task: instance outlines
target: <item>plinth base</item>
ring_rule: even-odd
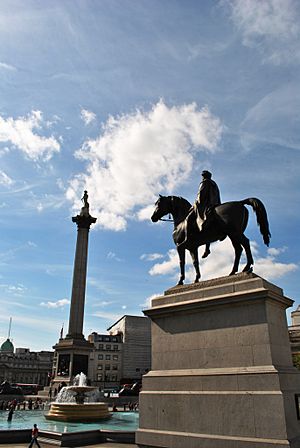
[[[233,277],[227,277],[194,285],[175,288],[166,292],[164,296],[152,300],[152,308],[144,312],[152,319],[152,362],[153,370],[143,377],[143,387],[140,397],[140,426],[136,435],[136,442],[140,448],[266,448],[300,447],[300,424],[298,418],[299,408],[294,398],[300,391],[300,372],[292,366],[291,353],[285,313],[285,309],[293,304],[291,300],[283,296],[281,289],[254,275],[241,274]]]
[[[88,403],[82,404],[56,403],[52,403],[48,414],[45,415],[45,418],[49,420],[65,421],[70,422],[96,422],[110,417],[107,403]]]

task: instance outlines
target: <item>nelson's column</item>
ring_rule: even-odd
[[[83,331],[84,306],[85,302],[86,279],[88,250],[88,240],[90,225],[96,222],[96,218],[92,217],[89,212],[88,193],[85,191],[82,199],[83,206],[79,215],[72,217],[72,221],[77,224],[77,237],[73,276],[73,280],[68,333],[64,339],[61,332],[59,342],[53,347],[55,350],[53,371],[54,377],[54,383],[64,382],[70,385],[74,376],[81,372],[87,375],[88,371],[89,354],[94,346],[84,338]]]

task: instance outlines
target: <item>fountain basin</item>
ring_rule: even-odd
[[[47,420],[53,420],[71,422],[97,422],[97,421],[109,418],[110,416],[107,403],[98,402],[96,403],[86,403],[82,404],[70,403],[65,403],[53,402],[50,407],[49,413],[44,415]]]

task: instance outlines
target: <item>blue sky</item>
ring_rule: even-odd
[[[163,0],[63,0],[40,1],[2,0],[0,7],[0,219],[1,229],[0,250],[0,337],[7,338],[9,318],[13,318],[11,337],[16,347],[29,347],[33,350],[49,349],[57,342],[62,324],[67,331],[77,227],[70,220],[80,209],[83,190],[88,189],[91,213],[98,221],[90,233],[89,257],[84,332],[102,332],[123,314],[140,314],[152,297],[175,285],[178,275],[178,264],[171,236],[171,225],[167,223],[153,224],[150,219],[158,194],[184,196],[192,203],[196,197],[202,169],[209,169],[220,188],[223,202],[256,196],[261,199],[267,208],[272,236],[270,248],[264,246],[252,212],[246,235],[250,238],[255,260],[254,271],[283,288],[286,295],[295,300],[295,307],[300,303],[299,268],[300,91],[299,86],[300,44],[300,2],[289,0],[223,0],[219,1]],[[229,274],[234,253],[228,240],[212,245],[212,255],[201,263],[202,279]],[[194,275],[189,263],[186,281],[191,281]]]

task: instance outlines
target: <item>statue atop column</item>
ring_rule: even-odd
[[[83,198],[82,196],[81,200],[83,203],[83,207],[81,209],[80,215],[83,216],[89,216],[89,208],[88,197],[88,193],[86,189],[84,192]]]

